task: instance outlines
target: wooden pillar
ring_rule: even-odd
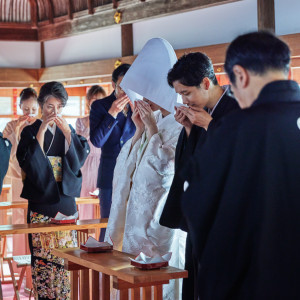
[[[257,4],[258,22],[258,30],[269,30],[275,33],[275,15],[274,0],[257,0]]]
[[[132,24],[123,24],[125,25],[121,25],[122,46],[122,56],[129,56],[133,55],[133,35]]]
[[[40,52],[41,58],[40,56],[41,62],[41,68],[45,68],[45,56],[44,43],[45,42],[41,41],[40,46]]]
[[[94,10],[92,0],[87,0],[88,12],[90,14],[94,14]]]
[[[68,18],[71,20],[73,19],[73,4],[72,0],[68,0],[67,3]]]

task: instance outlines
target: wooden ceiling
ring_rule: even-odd
[[[117,10],[122,13],[121,24],[128,24],[140,20],[165,15],[227,3],[242,0],[0,0],[0,40],[35,41],[43,41],[72,35],[101,28],[116,25],[114,15]]]

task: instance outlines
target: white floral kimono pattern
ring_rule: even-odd
[[[155,253],[164,254],[170,251],[172,252],[172,257],[169,265],[184,269],[185,240],[186,236],[182,231],[171,229],[164,227],[159,224],[159,219],[167,197],[172,181],[174,174],[174,167],[175,151],[177,142],[182,126],[175,121],[174,117],[171,113],[163,119],[159,110],[155,115],[159,132],[151,137],[150,141],[147,140],[145,132],[140,139],[136,143],[130,153],[131,143],[131,139],[126,143],[121,151],[117,161],[114,173],[112,203],[106,235],[106,240],[110,237],[114,244],[114,249],[137,255],[142,252],[152,257]],[[169,285],[164,286],[164,299],[180,299],[180,285],[178,280],[171,280]]]

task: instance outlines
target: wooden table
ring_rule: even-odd
[[[59,231],[72,230],[85,230],[97,228],[107,228],[108,218],[102,219],[79,220],[75,223],[71,224],[45,224],[41,223],[27,224],[0,225],[0,238],[2,236],[14,234],[42,233],[49,232]]]
[[[10,184],[4,184],[2,187],[2,191],[0,197],[0,201],[4,201],[3,202],[7,201],[7,197],[10,190],[11,186]]]
[[[142,288],[142,299],[145,300],[151,299],[151,286],[154,286],[154,299],[162,299],[162,284],[168,284],[170,279],[186,278],[189,272],[172,267],[145,271],[131,266],[129,257],[134,258],[134,256],[129,254],[116,251],[100,253],[88,253],[78,248],[68,249],[54,249],[52,253],[65,259],[65,268],[71,271],[72,287],[72,292],[71,299],[78,300],[78,280],[77,273],[79,269],[81,274],[80,283],[80,299],[88,299],[86,294],[89,284],[88,269],[92,270],[92,300],[99,300],[99,272],[102,273],[102,286],[101,288],[102,300],[106,300],[110,299],[110,276],[113,276],[113,287],[120,290],[120,300],[128,299],[128,290],[132,288],[131,299],[139,299],[140,288]]]
[[[76,223],[70,224],[45,224],[41,223],[27,224],[1,225],[0,226],[0,241],[1,237],[5,237],[6,235],[17,234],[42,233],[59,231],[70,230],[78,230],[79,242],[82,242],[86,240],[88,235],[87,232],[89,229],[102,228],[107,228],[108,219],[106,218],[104,219],[78,220]],[[0,261],[2,278],[4,278],[3,269],[3,255],[0,255]]]
[[[6,202],[2,201],[4,202],[0,202],[0,210],[5,210],[17,208],[27,209],[28,207],[28,201],[9,202],[5,201]],[[75,198],[76,205],[89,204],[99,204],[99,200],[98,198],[82,197],[80,198]]]

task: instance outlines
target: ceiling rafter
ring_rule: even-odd
[[[19,3],[13,13],[19,12],[21,6],[27,12],[22,14],[23,21],[19,15],[16,20],[7,18],[12,14],[7,11],[11,11],[8,0],[0,0],[0,7],[6,4],[7,17],[3,16],[3,9],[1,13],[0,28],[9,28],[10,32],[6,32],[4,36],[0,35],[0,40],[9,40],[9,34],[14,33],[10,40],[16,40],[19,36],[20,40],[36,40],[43,41],[75,35],[85,32],[93,31],[102,28],[116,25],[114,17],[115,9],[118,9],[122,14],[121,24],[129,24],[141,20],[159,17],[183,12],[232,2],[241,1],[241,0],[161,0],[153,0],[149,1],[139,0],[44,0],[10,0],[14,3]],[[24,24],[31,24],[31,28],[38,31],[30,31],[29,36],[23,36],[23,32],[19,30],[24,28]],[[2,22],[10,26],[2,26]],[[31,14],[31,19],[28,18]]]
[[[74,9],[72,0],[67,0],[68,18],[71,20],[73,19],[73,13]]]
[[[94,15],[94,9],[92,0],[87,0],[88,12],[88,13],[92,15],[93,13]]]
[[[45,0],[47,1],[48,11],[48,16],[50,24],[53,24],[54,22],[54,13],[53,4],[51,0]]]
[[[31,10],[30,8],[31,16],[31,23],[33,28],[37,28],[38,24],[38,15],[37,4],[36,0],[30,0],[30,6]]]

